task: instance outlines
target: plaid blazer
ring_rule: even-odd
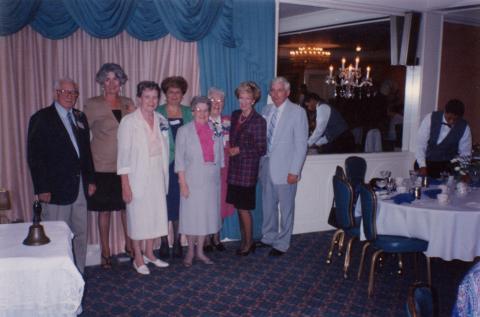
[[[266,138],[266,120],[254,110],[242,125],[238,123],[241,114],[241,110],[237,110],[232,113],[231,119],[230,138],[230,147],[240,147],[240,153],[229,158],[228,176],[227,181],[229,184],[248,187],[255,186],[257,181],[259,168],[259,162],[261,157],[266,154],[267,145]]]

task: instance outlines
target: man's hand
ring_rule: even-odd
[[[49,203],[51,199],[51,193],[49,192],[45,193],[42,193],[38,194],[38,198],[40,202]]]
[[[289,173],[287,177],[287,183],[289,184],[293,184],[297,183],[299,179],[298,180],[298,175],[291,174]]]
[[[427,176],[427,167],[420,167],[418,171],[420,177],[421,176]]]
[[[88,195],[89,197],[93,195],[96,191],[96,185],[94,184],[89,184],[88,187]]]

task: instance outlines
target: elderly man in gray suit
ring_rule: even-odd
[[[262,240],[256,246],[271,246],[270,256],[281,256],[288,250],[293,228],[295,200],[297,185],[307,152],[308,127],[306,111],[288,99],[290,92],[290,84],[284,77],[277,77],[272,80],[270,87],[270,94],[273,104],[268,104],[263,110],[262,114],[267,122],[267,154],[260,160],[260,180],[262,187],[263,211]]]

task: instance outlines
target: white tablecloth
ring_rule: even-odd
[[[450,203],[444,206],[440,205],[436,199],[427,198],[424,194],[420,200],[416,200],[411,203],[396,204],[391,200],[378,200],[376,225],[378,234],[398,235],[423,239],[429,242],[428,248],[425,254],[430,257],[438,257],[448,261],[455,259],[466,261],[473,261],[476,256],[480,256],[480,189],[475,189],[466,196],[460,197],[454,193],[450,194]],[[363,230],[361,230],[361,239],[364,239]]]
[[[26,246],[22,243],[26,236],[31,223],[5,224],[0,225],[0,316],[76,316],[81,303],[84,287],[84,282],[81,275],[74,264],[71,245],[72,233],[68,226],[63,222],[56,221],[54,222],[42,222],[47,236],[50,238],[51,242],[42,246]]]

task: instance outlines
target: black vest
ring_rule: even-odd
[[[430,137],[427,145],[426,160],[431,161],[449,161],[458,155],[458,146],[467,126],[467,122],[462,118],[459,119],[447,135],[444,140],[438,144],[437,143],[443,120],[444,112],[440,111],[432,112],[431,118]]]
[[[344,132],[348,129],[348,125],[338,111],[333,108],[334,107],[329,106],[331,111],[330,114],[327,125],[324,132],[323,136],[325,136],[330,144],[333,141]]]

